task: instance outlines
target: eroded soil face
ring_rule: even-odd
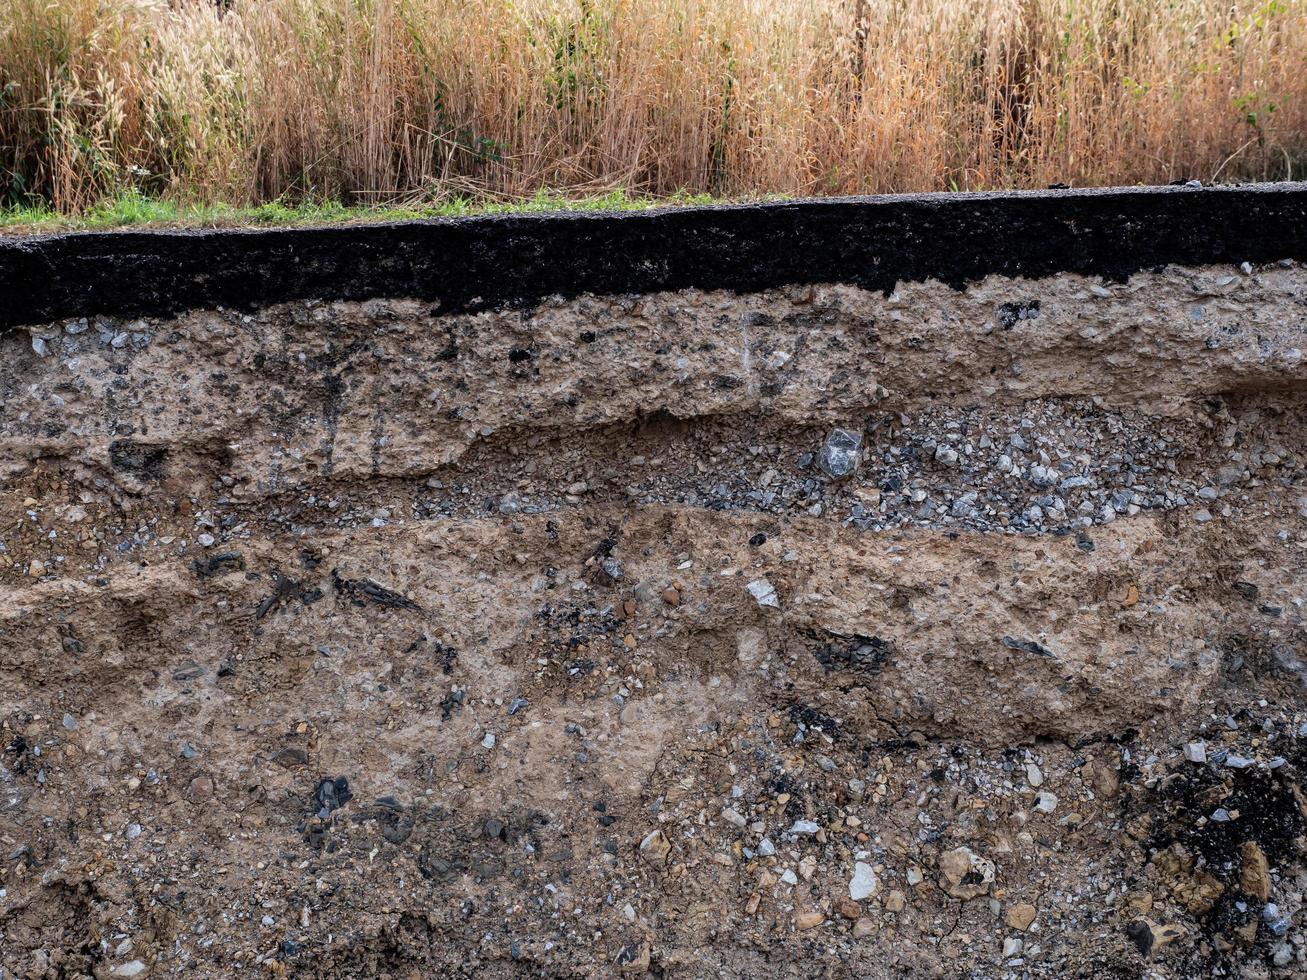
[[[743,296],[696,292],[551,302],[526,311],[451,316],[405,300],[198,312],[170,321],[75,320],[0,337],[0,974],[22,977],[204,976],[1145,977],[1303,975],[1307,629],[1307,269],[1170,269],[1115,284],[1080,279],[988,280],[964,292],[918,283],[886,297],[838,286]]]

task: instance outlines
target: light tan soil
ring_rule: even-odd
[[[1137,977],[1307,975],[1303,941],[1307,512],[1307,269],[1169,269],[1113,285],[1067,276],[1034,282],[991,279],[962,293],[928,282],[883,297],[840,286],[746,295],[687,293],[558,301],[527,311],[444,316],[407,300],[196,312],[171,321],[58,323],[0,337],[0,977],[208,976]],[[833,479],[817,454],[835,426],[862,435],[858,472]],[[874,893],[854,902],[848,888],[859,861],[874,872]],[[961,847],[980,857],[970,874],[953,874]],[[1201,741],[1208,761],[1186,762],[1181,749]]]

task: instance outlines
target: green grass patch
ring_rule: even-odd
[[[19,234],[71,231],[98,231],[131,228],[200,228],[320,225],[377,222],[498,214],[574,211],[599,212],[636,211],[668,206],[694,206],[725,203],[707,194],[681,194],[659,198],[633,195],[619,189],[602,194],[577,197],[543,191],[527,199],[514,201],[460,198],[428,203],[369,206],[347,206],[337,202],[299,203],[273,202],[252,207],[237,207],[219,203],[189,204],[166,199],[149,198],[133,192],[100,202],[79,215],[57,213],[45,205],[0,209],[0,233]],[[781,200],[785,197],[771,194],[765,200]]]

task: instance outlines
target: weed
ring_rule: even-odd
[[[623,187],[632,201],[707,194],[725,197],[1164,182],[1175,178],[1274,179],[1301,172],[1307,139],[1307,0],[673,0],[204,0],[5,0],[0,5],[0,201],[7,223],[48,224],[48,210],[102,224],[299,220],[305,204],[323,221],[373,211],[555,206],[558,197],[594,202]]]

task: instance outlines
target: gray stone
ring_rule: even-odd
[[[1270,902],[1264,906],[1262,912],[1263,919],[1269,930],[1274,936],[1283,936],[1288,932],[1292,924],[1290,917],[1281,914],[1277,903]]]
[[[862,437],[860,432],[844,429],[835,429],[828,436],[818,455],[818,462],[822,470],[834,479],[841,479],[851,475],[857,470],[861,456]]]
[[[779,601],[775,589],[767,579],[763,578],[748,583],[746,589],[757,602],[759,606],[779,608]]]

